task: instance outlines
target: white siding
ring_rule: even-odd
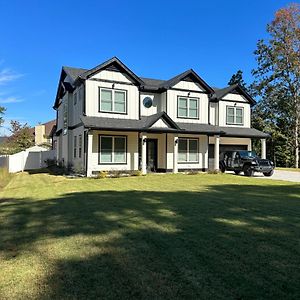
[[[251,139],[249,138],[241,138],[225,137],[221,137],[220,140],[220,145],[244,145],[251,146]],[[209,137],[209,144],[214,144],[215,142],[215,138],[213,137]]]
[[[219,126],[238,127],[248,127],[248,129],[251,125],[251,113],[250,104],[248,103],[236,103],[236,107],[243,107],[244,109],[244,124],[242,125],[227,125],[226,122],[226,107],[229,106],[234,106],[235,102],[227,101],[221,100],[223,101],[219,101],[219,115],[220,113],[219,120]]]
[[[210,105],[210,124],[213,125],[218,125],[218,103],[216,102],[211,102]]]
[[[140,96],[140,102],[141,112],[141,116],[147,116],[155,114],[160,111],[161,111],[161,94],[151,93],[142,93],[141,91]],[[152,99],[153,103],[153,104],[150,108],[146,108],[143,104],[143,101],[145,97],[149,97]]]
[[[179,82],[171,88],[173,88],[182,89],[196,91],[204,91],[197,83],[189,81],[181,81]]]
[[[226,100],[239,101],[243,102],[248,103],[248,100],[243,96],[239,94],[236,94],[230,93],[226,95],[221,99]]]
[[[167,113],[175,122],[196,123],[203,123],[207,124],[208,122],[208,95],[203,93],[194,92],[190,92],[190,93],[189,97],[191,97],[199,98],[199,108],[198,113],[199,119],[193,119],[177,118],[177,100],[179,96],[181,96],[188,97],[188,92],[184,92],[175,90],[168,90],[167,93]]]
[[[99,72],[91,77],[91,78],[98,79],[109,80],[122,82],[131,83],[131,82],[125,75],[120,72],[112,71],[103,70]]]
[[[168,128],[169,126],[161,119],[160,119],[154,123],[151,127],[160,128]]]
[[[99,89],[100,87],[112,89],[112,83],[89,80],[86,80],[86,115],[89,116],[103,117],[119,119],[139,119],[139,94],[138,87],[133,85],[115,83],[113,88],[127,91],[127,114],[123,114],[107,113],[99,112]],[[116,71],[111,73],[117,73]]]
[[[88,161],[89,169],[92,171],[111,170],[109,171],[120,170],[138,170],[138,133],[126,132],[109,132],[93,131],[93,139],[92,154],[88,157]],[[127,162],[124,164],[99,164],[99,134],[116,136],[117,135],[127,136]]]
[[[208,141],[207,136],[203,135],[183,135],[181,134],[177,136],[180,138],[191,138],[198,139],[198,163],[178,163],[178,169],[207,169],[208,167]],[[167,143],[167,169],[172,171],[173,167],[173,162],[174,140],[174,135],[172,134],[168,134]]]

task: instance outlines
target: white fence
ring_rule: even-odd
[[[19,172],[26,170],[30,170],[43,168],[47,166],[44,160],[51,159],[55,159],[55,150],[48,150],[50,151],[40,150],[36,149],[32,151],[30,147],[30,149],[12,155],[4,156],[0,156],[0,167],[7,168],[10,173],[14,173]]]

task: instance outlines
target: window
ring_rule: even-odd
[[[63,107],[63,133],[65,134],[67,133],[68,121],[68,110],[67,103],[65,100]]]
[[[243,107],[227,106],[227,114],[226,123],[229,125],[243,125]]]
[[[187,139],[179,138],[178,145],[178,162],[184,163],[185,162],[198,162],[198,139]]]
[[[126,163],[126,137],[122,136],[100,136],[99,147],[100,152],[99,150],[100,155],[99,162],[103,164],[108,163],[115,163],[117,164],[122,163]]]
[[[74,158],[76,158],[77,150],[77,136],[74,136],[73,147],[73,154]]]
[[[198,118],[198,110],[199,104],[198,106],[199,99],[197,98],[179,97],[178,98],[178,117],[185,118],[191,118],[195,119]]]
[[[104,112],[121,113],[126,113],[126,91],[120,90],[115,90],[100,88],[100,111]]]
[[[74,91],[73,96],[73,100],[75,106],[77,103],[77,97],[78,93]]]
[[[81,158],[82,154],[82,135],[79,135],[79,139],[78,143],[79,141],[78,148],[78,157]]]

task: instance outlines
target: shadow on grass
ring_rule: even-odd
[[[238,299],[295,299],[300,297],[299,285],[300,279],[299,261],[300,249],[300,185],[281,186],[223,185],[209,187],[205,192],[182,192],[117,191],[83,192],[67,194],[60,198],[40,201],[29,199],[2,199],[0,214],[7,221],[0,224],[0,254],[4,260],[13,260],[25,251],[35,253],[50,261],[51,270],[45,278],[41,278],[44,287],[39,298],[53,298],[158,299],[205,299],[209,298]],[[50,250],[41,251],[49,239]]]

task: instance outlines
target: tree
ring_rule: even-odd
[[[234,74],[233,74],[231,78],[228,83],[228,85],[232,85],[237,84],[241,85],[243,88],[247,90],[247,87],[245,82],[243,78],[243,71],[239,70]]]
[[[261,98],[260,104],[254,111],[254,120],[260,113],[265,119],[265,123],[274,131],[284,138],[287,151],[295,154],[290,159],[294,161],[295,167],[299,168],[299,141],[300,119],[300,5],[296,4],[291,4],[287,8],[283,8],[277,11],[275,15],[275,19],[266,27],[270,37],[266,40],[258,40],[256,51],[254,53],[256,57],[257,67],[252,73],[255,79],[252,88],[253,93]]]
[[[8,147],[10,151],[10,153],[15,153],[26,149],[34,145],[34,141],[33,136],[30,130],[30,127],[26,124],[22,125],[19,121],[12,120],[11,123],[11,129],[12,135],[9,137],[8,142]]]
[[[0,106],[0,127],[3,125],[4,121],[3,116],[6,109],[4,107]]]

